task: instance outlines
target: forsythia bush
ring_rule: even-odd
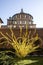
[[[13,49],[15,49],[15,52],[12,52],[15,54],[19,57],[21,58],[26,56],[32,52],[37,51],[36,49],[40,46],[38,44],[37,46],[33,43],[39,39],[38,34],[35,34],[35,36],[31,36],[30,38],[30,33],[31,33],[30,31],[28,35],[28,30],[26,26],[26,31],[24,35],[22,33],[22,27],[20,27],[20,37],[16,38],[16,36],[15,36],[13,31],[10,27],[11,35],[11,37],[7,32],[6,35],[1,32],[0,33],[7,41],[3,41],[6,42],[7,42],[13,46]],[[0,39],[1,39],[1,38],[0,37]],[[3,42],[2,41],[2,43],[3,43]]]

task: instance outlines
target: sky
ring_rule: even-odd
[[[20,12],[23,7],[23,11],[26,13],[28,13],[32,15],[33,17],[34,24],[36,24],[36,27],[43,28],[43,0],[0,0],[0,17],[3,21],[4,23],[2,24],[6,25],[7,24],[7,20],[8,18],[13,16],[15,14]]]

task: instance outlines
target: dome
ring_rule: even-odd
[[[23,9],[21,9],[21,12],[14,15],[12,17],[13,20],[21,19],[25,18],[23,19],[28,19],[29,20],[33,19],[33,16],[27,13],[23,12]]]

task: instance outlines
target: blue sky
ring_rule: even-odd
[[[11,15],[11,17],[15,14],[20,12],[22,7],[24,11],[25,12],[30,14],[35,18],[33,20],[35,24],[36,22],[38,28],[39,27],[43,27],[43,0],[0,0],[0,19],[1,17],[5,25],[6,23],[7,25],[7,20]]]

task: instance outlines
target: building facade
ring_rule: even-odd
[[[21,25],[24,29],[25,28],[27,23],[28,28],[36,28],[36,24],[33,24],[33,16],[29,14],[23,12],[23,9],[21,9],[21,12],[16,14],[11,17],[10,16],[8,20],[7,18],[7,26],[10,27],[19,28]]]

